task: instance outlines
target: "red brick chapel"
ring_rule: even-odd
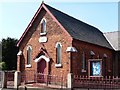
[[[83,75],[91,77],[95,77],[95,76],[99,77],[103,77],[109,75],[119,75],[113,71],[117,70],[117,66],[115,69],[114,55],[115,51],[114,49],[108,40],[105,36],[100,30],[95,27],[88,24],[64,13],[44,3],[42,3],[32,19],[24,32],[18,42],[17,45],[19,47],[19,51],[17,55],[18,59],[17,60],[17,71],[21,71],[20,72],[28,75],[30,73],[23,73],[29,71],[33,71],[37,73],[49,74],[52,75],[63,76],[67,78],[68,73],[72,73],[75,75]],[[31,73],[31,79],[34,73]]]

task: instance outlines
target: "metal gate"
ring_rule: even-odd
[[[27,85],[31,85],[32,88],[32,86],[35,87],[48,87],[52,88],[50,87],[55,88],[66,88],[67,86],[66,77],[53,75],[40,73],[36,72],[33,70],[27,70],[21,74],[22,79],[21,77],[21,79],[22,83]]]

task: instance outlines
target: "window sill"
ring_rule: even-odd
[[[46,35],[46,32],[42,33],[40,33],[41,37],[43,35]]]
[[[82,69],[81,72],[86,72],[86,70],[84,69]]]
[[[55,64],[55,67],[58,68],[58,67],[62,67],[62,64]]]
[[[31,68],[32,66],[33,65],[30,64],[26,65],[26,68]]]

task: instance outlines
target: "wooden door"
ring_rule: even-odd
[[[37,75],[38,79],[37,81],[40,82],[45,82],[46,80],[46,66],[47,68],[46,61],[43,59],[37,63],[37,69],[38,77]]]

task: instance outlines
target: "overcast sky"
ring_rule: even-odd
[[[98,28],[99,29],[103,32],[107,32],[116,31],[118,30],[118,0],[114,0],[117,2],[109,2],[109,0],[107,0],[105,3],[104,1],[98,2],[94,2],[94,0],[88,2],[88,0],[76,1],[74,0],[74,2],[70,0],[70,2],[66,1],[66,2],[62,0],[61,2],[55,2],[55,0],[53,1],[43,1],[47,4],[57,9],[58,9],[63,12],[69,14],[69,15],[74,17],[91,25]],[[37,10],[41,4],[42,0],[35,2],[32,0],[30,1],[32,2],[26,1],[19,1],[15,2],[15,0],[4,1],[2,0],[0,3],[0,39],[8,37],[15,38],[19,39],[24,31]]]

